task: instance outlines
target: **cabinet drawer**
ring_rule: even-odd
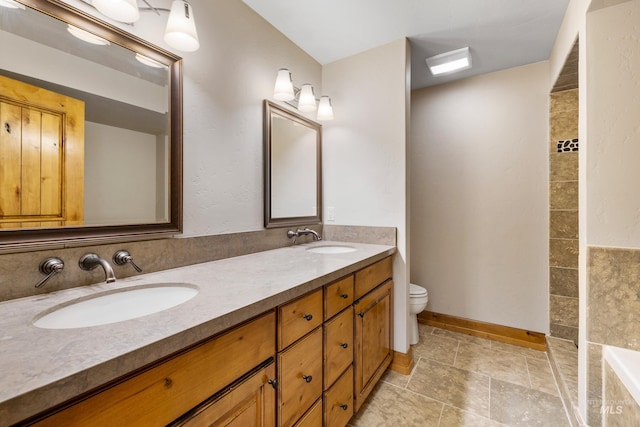
[[[323,349],[322,338],[322,328],[317,328],[316,330],[278,355],[278,364],[279,416],[280,424],[285,427],[291,426],[322,394],[322,353]]]
[[[353,334],[354,330],[353,323],[353,307],[350,307],[324,325],[324,389],[328,389],[353,361]]]
[[[279,307],[278,330],[278,350],[282,350],[318,326],[322,323],[323,308],[322,289],[318,290],[298,299]]]
[[[354,276],[350,275],[338,281],[326,286],[324,290],[324,319],[326,320],[332,317],[353,303],[354,297]]]
[[[344,373],[344,374],[328,391],[324,393],[324,401],[325,425],[332,427],[345,427],[354,413],[353,402],[353,369],[351,368]]]
[[[322,427],[323,408],[322,403],[322,399],[318,399],[318,400],[306,414],[296,423],[294,427]]]
[[[368,292],[388,279],[392,278],[392,257],[388,257],[371,265],[355,273],[355,298],[356,300],[360,298]]]
[[[233,329],[184,353],[178,355],[102,392],[97,394],[47,418],[37,425],[64,426],[165,425],[182,415],[269,358],[275,356],[275,312],[271,312],[250,322]]]

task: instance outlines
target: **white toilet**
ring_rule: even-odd
[[[409,319],[410,344],[414,344],[418,343],[419,337],[417,315],[425,309],[428,301],[428,293],[426,289],[420,286],[414,284],[410,284],[410,321]]]

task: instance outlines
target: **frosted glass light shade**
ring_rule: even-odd
[[[330,98],[327,96],[322,96],[319,102],[317,116],[317,120],[321,121],[328,120],[333,120],[334,118],[333,111]]]
[[[316,103],[315,96],[313,92],[313,87],[309,84],[303,84],[300,93],[298,105],[298,110],[305,112],[311,112],[316,110]]]
[[[93,0],[92,5],[102,14],[114,20],[125,23],[131,23],[136,22],[139,18],[139,12],[136,0]]]
[[[278,72],[273,95],[276,100],[283,101],[292,101],[295,97],[291,74],[288,69],[280,69]]]
[[[68,24],[67,29],[70,34],[79,39],[85,42],[96,45],[109,45],[110,42],[102,38],[84,30]]]
[[[200,46],[197,34],[193,12],[191,5],[183,0],[173,0],[170,11],[170,14],[167,23],[164,39],[167,44],[177,50],[185,52],[192,52],[197,50]]]

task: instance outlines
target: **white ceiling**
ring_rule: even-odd
[[[321,0],[242,0],[249,6],[320,63],[326,64],[405,37],[409,37],[412,53],[412,88],[415,89],[548,59],[569,0]],[[447,76],[433,77],[426,67],[425,58],[466,46],[470,47],[473,65],[471,69]]]

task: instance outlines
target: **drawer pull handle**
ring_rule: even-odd
[[[303,375],[302,378],[306,381],[304,382],[310,383],[312,380],[313,379],[311,375],[307,376],[308,375]]]
[[[348,348],[348,343],[341,343],[340,346],[344,349]]]
[[[345,410],[345,412],[348,408],[348,405],[346,404],[343,404],[339,405],[341,409]]]
[[[303,318],[307,320],[307,321],[311,321],[313,317],[312,314],[305,314],[307,315],[303,315]]]
[[[275,379],[270,379],[266,382],[269,384],[275,389],[277,389],[277,380]]]
[[[340,294],[341,298],[346,299],[349,297],[348,294],[341,294],[341,296]]]
[[[365,314],[364,312],[361,312],[357,314],[362,318],[366,315]]]

